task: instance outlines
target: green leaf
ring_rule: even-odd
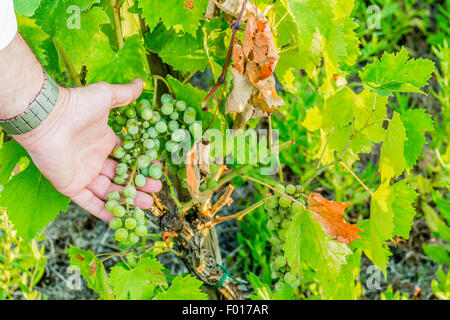
[[[0,206],[7,208],[9,217],[18,233],[18,235],[26,241],[31,239],[35,236],[62,211],[66,211],[70,201],[70,199],[59,193],[31,162],[26,169],[13,177],[9,182],[4,185],[4,189],[0,197]]]
[[[142,258],[138,263],[135,268],[130,270],[122,264],[119,264],[111,268],[110,278],[114,293],[118,299],[127,300],[148,300],[153,298],[155,288],[159,286],[163,286],[167,285],[166,279],[163,271],[164,267],[156,259],[150,258]]]
[[[161,0],[145,1],[139,0],[139,8],[142,9],[142,14],[151,32],[161,21],[165,24],[164,25],[170,28],[180,26],[184,32],[196,37],[196,30],[200,24],[200,20],[204,20],[204,16],[208,4],[208,0]]]
[[[18,30],[20,34],[24,39],[34,54],[41,64],[45,65],[47,58],[42,44],[47,40],[48,36],[40,27],[36,25],[36,21],[33,19],[26,16],[17,15]]]
[[[313,132],[321,128],[322,127],[323,119],[322,112],[319,107],[315,106],[316,107],[311,108],[306,111],[306,117],[302,124],[307,130]]]
[[[39,7],[41,0],[14,0],[14,6],[16,14],[30,17],[34,14],[35,10]]]
[[[148,63],[146,59],[146,52],[141,39],[138,35],[133,35],[126,39],[123,48],[116,52],[110,48],[106,35],[99,36],[90,56],[86,63],[88,71],[86,79],[88,83],[92,83],[102,81],[119,84],[128,83],[137,78],[147,79],[149,71]]]
[[[423,244],[423,249],[426,255],[427,255],[434,260],[439,263],[448,264],[450,264],[450,256],[446,250],[441,246],[437,245],[431,245]]]
[[[381,174],[382,181],[388,181],[392,178],[397,177],[403,173],[407,165],[404,153],[404,147],[406,139],[406,131],[399,114],[395,110],[393,116],[390,122],[386,134],[385,140],[381,148],[379,169]]]
[[[385,96],[390,95],[394,92],[411,92],[424,93],[420,89],[426,85],[434,69],[434,64],[431,60],[421,59],[409,59],[407,49],[403,48],[396,54],[384,53],[380,60],[368,65],[361,71],[360,76],[364,84],[381,95]]]
[[[184,277],[179,274],[172,282],[171,286],[164,292],[156,296],[154,300],[207,300],[207,295],[200,290],[201,285],[203,284],[201,280],[196,279],[189,275]]]
[[[413,224],[413,220],[416,213],[415,209],[413,205],[418,195],[413,188],[407,185],[405,180],[403,180],[398,182],[392,186],[392,192],[394,199],[392,205],[392,209],[394,213],[394,229],[393,231],[394,235],[401,237],[408,240],[411,228]]]
[[[42,0],[41,5],[37,11],[35,16],[38,24],[42,26],[45,32],[55,41],[57,41],[66,52],[72,64],[77,72],[80,72],[83,64],[97,43],[96,35],[101,34],[100,27],[104,24],[109,23],[109,18],[102,8],[92,6],[100,1],[96,0],[61,0],[57,1],[49,0]]]
[[[98,259],[92,251],[88,251],[78,248],[74,246],[69,246],[71,247],[66,251],[70,258],[70,264],[79,268],[81,274],[86,281],[88,285],[88,287],[95,291],[104,299],[114,299],[113,294],[109,284],[109,279],[103,264],[100,259]]]
[[[351,254],[351,250],[344,244],[331,239],[325,232],[319,222],[314,219],[309,211],[304,210],[303,212],[297,213],[294,217],[286,235],[286,241],[284,247],[285,255],[292,272],[299,274],[301,269],[301,264],[307,264],[324,277],[331,278],[340,272],[342,265],[346,264],[346,256]]]
[[[257,295],[250,295],[250,299],[253,300],[271,300],[272,294],[270,287],[270,286],[262,282],[259,277],[254,274],[251,272],[247,274],[247,279],[252,286],[253,289],[256,294]]]
[[[14,140],[12,140],[3,144],[3,145],[0,149],[0,185],[4,185],[9,180],[14,169],[21,157],[27,156],[27,152]]]
[[[407,168],[412,168],[415,164],[422,151],[423,145],[427,143],[425,136],[425,131],[434,131],[433,122],[430,115],[426,114],[425,110],[421,109],[411,109],[401,114],[401,119],[405,128],[407,140],[404,144],[404,152],[407,165]]]

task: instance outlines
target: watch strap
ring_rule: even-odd
[[[20,135],[31,131],[39,126],[48,116],[56,104],[59,93],[59,88],[57,84],[48,74],[44,69],[44,83],[39,93],[30,101],[29,106],[23,113],[13,118],[4,120],[0,120],[0,124],[10,135]]]

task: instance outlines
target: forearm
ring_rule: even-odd
[[[19,115],[26,110],[29,105],[30,100],[38,93],[42,86],[44,77],[42,67],[18,32],[13,41],[6,47],[0,51],[0,119],[9,119]]]

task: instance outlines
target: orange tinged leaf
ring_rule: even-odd
[[[355,225],[347,222],[344,219],[344,209],[352,204],[334,201],[330,201],[324,198],[319,194],[315,193],[311,193],[308,199],[309,206],[306,208],[311,211],[313,216],[323,227],[329,236],[343,243],[349,244],[354,240],[361,237],[356,233],[359,231],[364,231]]]
[[[90,269],[90,275],[93,275],[96,271],[96,262],[94,261],[89,265]]]

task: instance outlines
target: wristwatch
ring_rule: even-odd
[[[48,116],[56,104],[59,93],[59,89],[57,84],[48,74],[45,70],[43,70],[44,78],[43,86],[37,95],[33,97],[30,101],[27,109],[19,115],[10,119],[0,120],[0,125],[4,128],[6,132],[12,135],[20,135],[31,131],[39,126]]]

